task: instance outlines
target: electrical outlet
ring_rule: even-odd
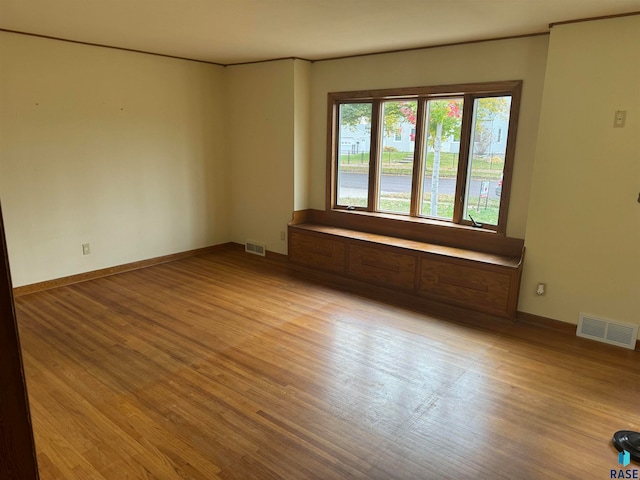
[[[545,295],[546,291],[546,284],[544,283],[538,283],[536,291],[537,296],[541,296]]]
[[[614,121],[614,128],[621,128],[625,127],[626,121],[626,117],[627,111],[619,110],[615,112]]]
[[[284,241],[286,237],[285,236],[285,231],[281,231],[280,234],[280,240],[283,241]]]
[[[82,249],[83,255],[87,255],[91,253],[90,250],[90,244],[88,243],[83,243],[82,245]]]

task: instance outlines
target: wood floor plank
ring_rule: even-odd
[[[280,264],[227,250],[22,296],[16,302],[38,457],[42,480],[211,479],[335,479],[516,478],[523,479],[606,478],[619,464],[610,437],[618,429],[640,429],[640,356],[636,353],[535,327],[501,322],[479,328],[440,319],[376,299],[369,291],[356,296]]]

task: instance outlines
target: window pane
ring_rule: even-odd
[[[380,170],[380,176],[378,204],[377,210],[394,213],[409,214],[410,210],[415,144],[415,132],[417,101],[389,101],[382,103],[382,138],[379,162]]]
[[[367,207],[368,201],[369,163],[372,109],[372,103],[353,103],[340,105],[339,118],[338,161],[337,190],[337,205],[350,206]]]
[[[450,98],[439,100],[432,100],[427,102],[427,129],[423,177],[423,185],[420,204],[420,214],[426,216],[452,220],[453,216],[455,194],[459,155],[463,102],[463,98]]]
[[[467,180],[463,219],[469,220],[473,219],[482,224],[497,225],[499,216],[500,200],[506,150],[511,102],[511,96],[495,97],[478,98],[474,101],[469,160],[469,169]]]

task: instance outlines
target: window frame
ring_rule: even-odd
[[[398,219],[411,222],[477,229],[471,222],[462,218],[464,207],[464,193],[468,172],[474,98],[510,96],[511,100],[499,212],[497,225],[484,225],[481,230],[506,235],[508,214],[522,85],[522,80],[385,89],[338,92],[328,93],[326,210],[355,211],[361,214]],[[462,96],[465,105],[462,115],[459,162],[457,172],[454,211],[452,220],[423,216],[419,216],[418,193],[422,187],[422,167],[424,160],[425,135],[426,131],[424,109],[428,100],[438,100]],[[379,180],[379,160],[382,141],[381,103],[390,100],[418,100],[414,156],[414,167],[411,194],[411,205],[409,215],[377,211]],[[338,142],[340,129],[339,122],[340,105],[346,103],[372,103],[372,111],[370,139],[368,198],[367,207],[337,205],[339,147]]]

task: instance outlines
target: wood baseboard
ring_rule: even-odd
[[[22,286],[13,288],[13,296],[17,297],[62,286],[69,285],[134,270],[165,263],[184,258],[206,254],[231,248],[234,243],[229,242],[216,245],[152,258],[115,266],[88,272]]]
[[[550,329],[569,334],[575,335],[576,329],[576,325],[560,321],[554,319],[520,311],[518,311],[516,317],[516,323],[521,323],[535,326]]]

